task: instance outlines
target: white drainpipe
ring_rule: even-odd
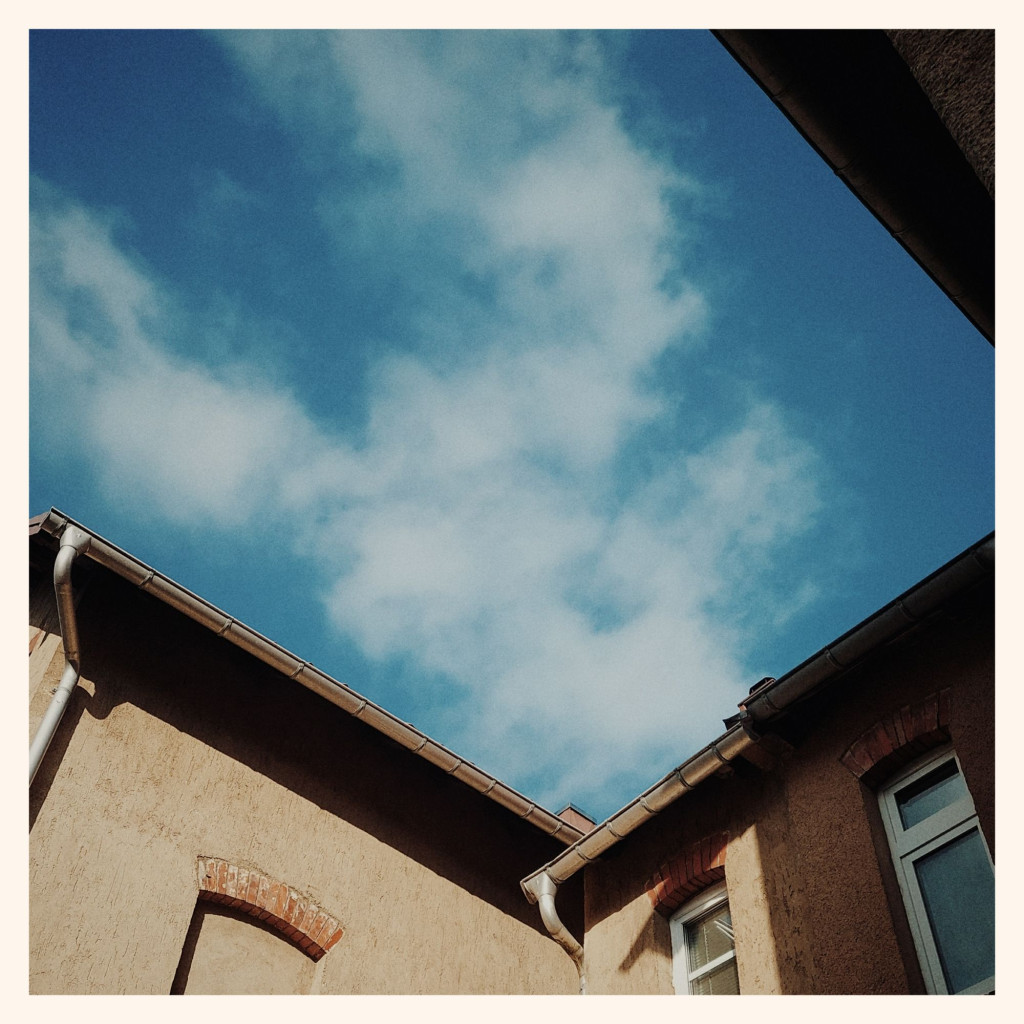
[[[774,718],[790,705],[829,684],[942,607],[947,602],[995,572],[995,534],[989,535],[787,674],[756,689],[740,705],[741,713],[726,732],[699,752],[520,883],[528,902],[538,904],[547,931],[573,958],[581,972],[581,993],[583,989],[583,947],[565,928],[555,911],[555,898],[559,885],[759,741],[757,726]]]
[[[755,734],[744,723],[733,726],[724,734],[631,802],[602,824],[574,843],[556,858],[521,882],[521,886],[528,900],[538,905],[544,925],[553,939],[567,951],[576,963],[581,979],[581,994],[585,994],[582,944],[567,931],[557,914],[555,900],[559,885],[652,817],[727,764],[757,742]]]
[[[74,606],[71,572],[75,559],[89,548],[91,536],[70,524],[61,535],[61,545],[54,564],[54,584],[66,665],[62,676],[30,746],[30,787],[62,718],[71,695],[80,677],[80,654],[78,630]]]
[[[37,519],[37,529],[61,540],[62,545],[70,545],[90,559],[175,609],[338,707],[546,833],[568,843],[580,837],[580,830],[527,798],[330,676],[264,637],[74,521],[55,509]],[[77,635],[70,593],[70,576],[66,573],[66,603],[61,600],[61,586],[58,582],[58,599],[65,642],[65,657],[77,665]],[[68,654],[68,637],[74,634],[73,657]],[[73,690],[77,674],[66,686],[68,694]],[[36,766],[34,742],[32,763]],[[63,558],[73,559],[70,550]]]
[[[534,892],[543,923],[553,939],[567,951],[577,966],[580,978],[580,994],[586,994],[586,986],[584,970],[584,948],[572,935],[561,921],[556,910],[555,899],[557,892],[557,884],[548,874],[544,873],[537,878]]]

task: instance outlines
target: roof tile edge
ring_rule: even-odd
[[[76,527],[92,538],[86,556],[137,586],[157,580],[159,585],[145,588],[161,601],[352,715],[353,703],[360,713],[365,707],[373,710],[372,720],[362,719],[369,728],[399,743],[420,758],[439,767],[439,756],[471,769],[473,774],[448,770],[461,784],[523,818],[543,832],[570,846],[583,836],[582,832],[555,814],[541,807],[471,762],[459,756],[342,683],[257,632],[55,508],[29,519],[29,537],[42,531],[58,539],[68,526]],[[488,783],[484,789],[478,785],[483,779]],[[306,670],[296,671],[296,663]]]

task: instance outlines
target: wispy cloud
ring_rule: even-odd
[[[723,423],[710,443],[678,433],[670,457],[641,461],[646,433],[685,420],[686,380],[659,381],[659,363],[670,351],[701,359],[704,301],[682,273],[680,199],[699,187],[633,141],[615,104],[615,83],[594,40],[548,35],[281,35],[226,36],[235,58],[294,133],[302,155],[326,173],[316,204],[340,251],[364,253],[367,274],[390,274],[389,259],[402,255],[399,303],[406,328],[362,382],[367,419],[356,436],[313,414],[300,398],[254,366],[173,355],[168,338],[181,327],[183,305],[117,242],[117,226],[44,189],[34,213],[33,350],[35,402],[81,410],[80,441],[113,496],[130,487],[170,522],[208,519],[223,526],[296,515],[336,539],[331,555],[306,568],[323,583],[328,620],[373,659],[401,658],[447,683],[451,734],[439,737],[544,801],[602,802],[604,786],[616,776],[641,784],[709,739],[749,683],[745,667],[751,600],[769,601],[771,556],[812,524],[820,503],[814,451],[787,428],[784,411],[755,396],[739,422]],[[367,174],[356,184],[327,173],[342,158]]]

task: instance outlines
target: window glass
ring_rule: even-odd
[[[739,995],[739,989],[737,968],[735,959],[731,959],[724,964],[697,978],[692,979],[690,983],[690,994],[707,995]]]
[[[725,884],[721,883],[705,891],[679,910],[670,921],[674,957],[673,978],[677,993],[709,995],[740,994],[732,922]]]
[[[980,833],[975,829],[917,860],[914,865],[947,986],[950,992],[959,992],[994,975],[994,876]]]
[[[899,792],[896,798],[897,804],[904,829],[908,829],[967,795],[967,789],[963,779],[958,770],[956,760],[951,758],[934,770]]]
[[[732,924],[728,904],[725,904],[687,926],[687,945],[690,971],[695,971],[733,949]]]
[[[884,822],[927,991],[934,993],[978,993],[994,991],[994,870],[970,794],[955,754],[949,748],[926,755],[908,767],[878,793]]]

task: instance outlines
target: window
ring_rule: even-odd
[[[720,995],[739,994],[739,987],[732,926],[725,883],[723,882],[706,890],[681,908],[670,920],[674,962],[674,985],[677,994]]]
[[[948,748],[916,761],[879,792],[882,814],[927,990],[931,993],[972,994],[994,992],[994,872],[989,852],[980,830],[974,805],[954,752]]]

